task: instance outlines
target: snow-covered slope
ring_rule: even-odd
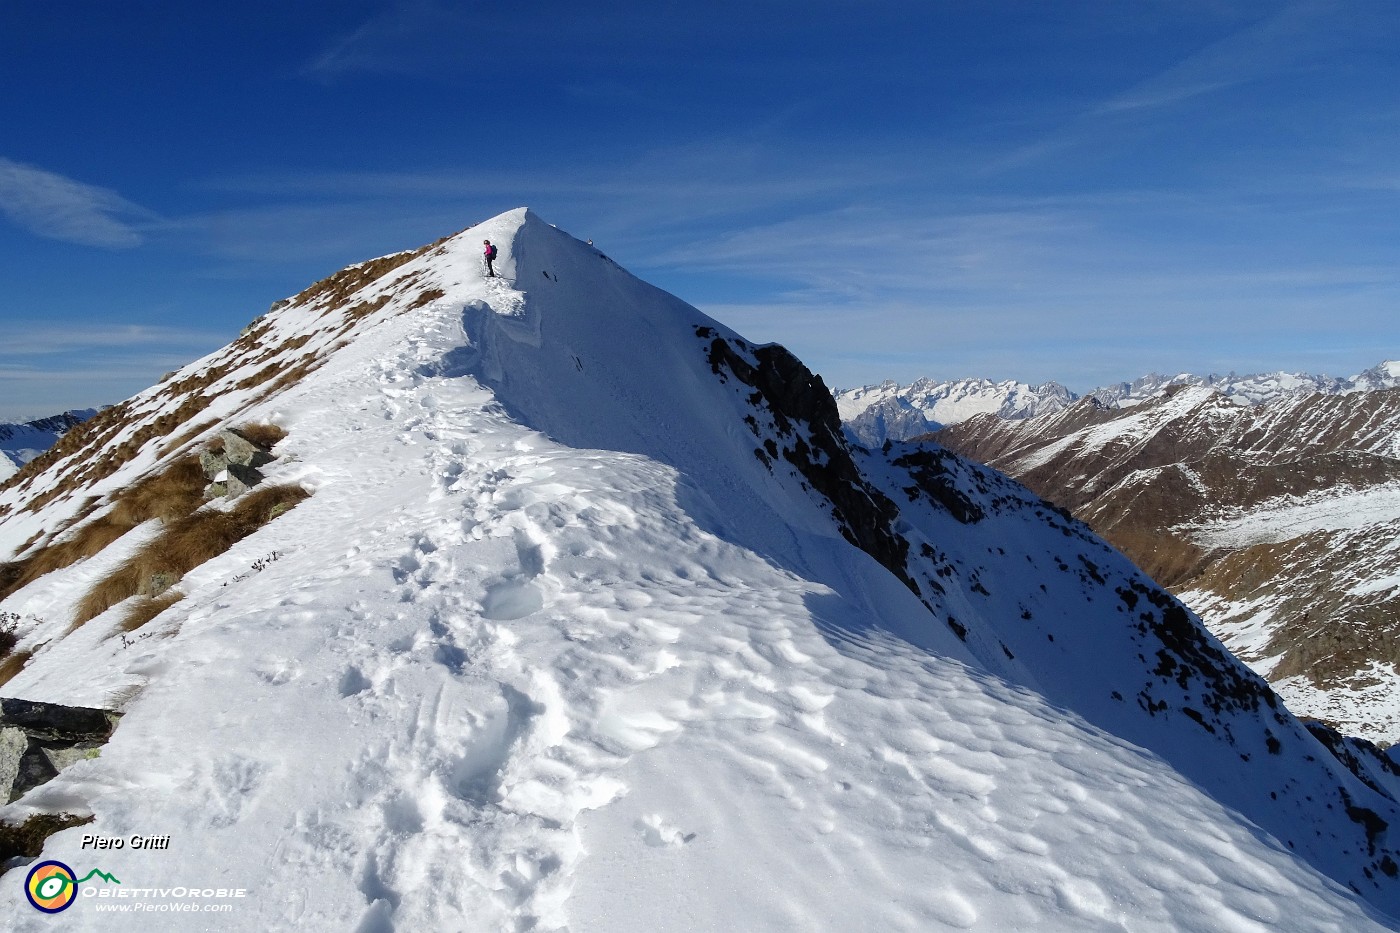
[[[60,436],[74,426],[93,417],[97,412],[96,408],[66,412],[62,414],[21,423],[0,423],[0,481],[5,480],[25,464],[53,445]]]
[[[10,819],[38,810],[92,813],[95,823],[50,837],[43,855],[156,895],[101,896],[117,887],[93,882],[63,920],[72,929],[546,930],[1394,930],[1400,890],[1385,828],[1400,817],[1382,760],[1348,771],[1176,603],[1081,526],[1006,479],[937,449],[887,455],[848,447],[826,388],[780,346],[755,346],[522,209],[426,249],[355,267],[274,308],[243,338],[133,399],[0,489],[0,539],[22,561],[105,516],[108,496],[193,451],[223,423],[272,422],[287,430],[266,482],[303,484],[315,495],[180,579],[181,600],[132,633],[119,630],[120,605],[73,629],[76,598],[158,530],[154,519],[81,561],[38,577],[0,602],[23,619],[19,650],[33,653],[4,694],[124,709],[111,743],[0,812]],[[108,913],[103,907],[157,902],[172,885],[246,890],[215,923],[172,913]],[[0,881],[13,929],[49,930],[53,921],[27,907],[14,870]],[[83,850],[82,835],[169,834],[169,850]],[[484,236],[500,245],[502,280],[483,280],[476,256]]]

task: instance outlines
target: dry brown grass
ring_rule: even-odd
[[[115,522],[133,527],[152,518],[158,518],[165,522],[170,522],[189,514],[203,504],[203,491],[207,482],[198,457],[193,455],[179,459],[166,470],[142,480],[121,493],[108,517]]]
[[[308,333],[292,338],[288,338],[279,344],[268,346],[263,352],[256,356],[244,361],[243,365],[248,367],[269,362],[279,356],[285,356],[300,348],[310,341],[312,334]],[[251,387],[259,384],[254,377],[245,377],[235,387]],[[271,369],[275,370],[278,364],[273,364]]]
[[[78,528],[71,534],[41,549],[23,560],[0,566],[0,600],[49,572],[67,567],[80,560],[97,554],[133,528],[153,518],[169,522],[188,515],[202,504],[205,480],[197,457],[187,457],[178,461],[166,470],[146,478],[121,493],[107,514]]]
[[[326,361],[313,353],[306,353],[284,370],[281,374],[269,387],[260,400],[269,397],[284,388],[297,383],[318,369]]]
[[[209,430],[217,424],[217,420],[212,419],[200,423],[184,432],[175,438],[168,441],[160,447],[159,454],[163,456],[175,451],[189,443],[201,434]]]
[[[161,472],[147,477],[119,493],[107,514],[78,528],[74,533],[50,544],[24,559],[0,565],[0,600],[49,572],[69,566],[81,559],[94,556],[133,528],[154,518],[169,524],[187,516],[203,505],[206,482],[198,456],[190,455],[179,460]],[[285,430],[273,424],[245,423],[236,429],[255,443],[269,447],[286,436]],[[99,507],[99,497],[90,497],[79,512],[57,529],[59,534],[90,515]],[[207,446],[211,449],[220,448],[222,441],[216,438]],[[26,543],[25,548],[37,540],[37,536]],[[199,430],[213,426],[211,421]]]
[[[252,389],[265,383],[274,378],[284,367],[279,364],[270,364],[244,378],[235,384],[235,389],[242,390]]]
[[[100,496],[88,496],[76,512],[68,518],[61,522],[49,537],[49,540],[53,540],[70,528],[84,520],[97,510],[104,498]],[[37,535],[15,553],[22,554],[31,545],[36,542],[41,535]]]
[[[0,686],[6,684],[24,668],[32,656],[32,651],[21,651],[9,654],[0,660]]]
[[[112,474],[136,456],[149,441],[167,436],[182,424],[209,406],[214,399],[198,395],[186,399],[176,410],[163,414],[135,431],[129,438],[113,448],[109,442],[124,425],[119,425],[95,438],[86,447],[91,448],[91,453],[82,466],[65,472],[61,481],[28,501],[24,507],[26,511],[36,511],[60,496],[88,487]]]
[[[1107,541],[1122,552],[1140,569],[1161,585],[1168,588],[1181,586],[1195,577],[1218,556],[1218,552],[1204,550],[1184,537],[1148,527],[1119,527],[1099,532]]]
[[[178,407],[146,422],[115,448],[111,442],[139,418],[129,401],[108,409],[66,433],[58,443],[0,485],[0,489],[23,486],[65,458],[87,451],[81,466],[66,471],[60,481],[26,503],[24,509],[32,512],[65,494],[104,479],[133,458],[152,440],[170,437],[187,422],[209,407],[222,390],[207,391],[234,370],[247,366],[257,350],[260,361],[301,348],[311,337],[304,334],[269,349],[258,346],[256,336],[248,333],[231,344],[231,351],[223,362],[169,384],[161,394],[168,399],[185,398]],[[272,391],[294,383],[315,370],[324,361],[310,351],[290,363],[268,365],[238,382],[235,388],[247,391],[273,380]],[[214,425],[213,421],[205,421],[162,444],[161,454],[177,449]],[[362,302],[346,314],[367,314]]]
[[[156,596],[195,568],[226,551],[235,544],[310,495],[299,486],[279,485],[248,492],[227,512],[208,509],[195,512],[169,524],[159,536],[141,548],[111,574],[94,585],[78,604],[75,614],[74,628],[130,597],[137,595]]]
[[[355,304],[345,310],[344,315],[347,327],[369,316],[383,307],[391,300],[391,294],[384,294],[371,301],[362,301]]]
[[[25,561],[13,561],[0,564],[0,599],[17,589],[16,582],[25,572]]]
[[[269,450],[288,435],[286,430],[277,425],[266,423],[246,423],[234,428],[235,432],[256,445]]]
[[[174,590],[168,590],[158,596],[145,596],[134,601],[124,614],[119,624],[122,631],[130,633],[141,627],[183,598],[184,594]]]
[[[445,296],[445,292],[439,288],[432,288],[424,291],[407,307],[406,311],[411,311],[424,306],[432,302]]]
[[[305,333],[274,346],[264,344],[270,325],[259,318],[250,329],[230,344],[221,362],[200,371],[163,383],[158,396],[138,403],[129,400],[110,407],[66,432],[52,448],[35,458],[1,484],[0,489],[29,490],[38,478],[48,476],[52,485],[27,500],[21,508],[33,512],[60,497],[105,478],[131,460],[153,439],[165,438],[160,453],[174,452],[212,425],[208,421],[171,438],[175,431],[211,404],[212,400],[228,388],[217,385],[229,374],[240,368],[262,367],[240,380],[235,388],[248,391],[271,383],[263,398],[304,378],[323,362],[315,352],[278,365],[272,358],[291,354],[313,337]],[[361,289],[403,264],[443,243],[443,239],[422,248],[371,261],[340,272],[311,286],[293,299],[296,305],[320,304],[322,313],[336,310]],[[389,299],[388,294],[343,309],[342,333],[383,306]],[[148,420],[149,414],[137,408],[183,398],[177,409]],[[115,448],[112,442],[123,432],[132,435]],[[0,507],[0,516],[12,508],[8,502]],[[59,469],[66,459],[69,468]]]
[[[294,305],[307,305],[323,300],[328,309],[342,302],[355,293],[392,271],[440,244],[441,240],[420,248],[403,252],[362,263],[345,269],[315,283],[293,298]]]

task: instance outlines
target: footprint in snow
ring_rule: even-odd
[[[255,672],[260,679],[271,686],[280,686],[295,680],[301,675],[302,667],[300,663],[294,659],[286,658],[272,658],[264,661],[255,668]]]
[[[481,616],[496,621],[508,621],[522,618],[540,610],[545,606],[544,594],[538,586],[527,580],[517,578],[497,583],[488,587],[482,599]]]
[[[360,671],[359,667],[351,666],[342,675],[339,686],[339,691],[342,698],[347,698],[363,692],[373,687],[373,682]]]

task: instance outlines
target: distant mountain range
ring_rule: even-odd
[[[1127,408],[1153,398],[1169,385],[1202,386],[1213,390],[1239,404],[1260,404],[1286,396],[1311,393],[1338,394],[1400,386],[1400,361],[1387,361],[1349,378],[1282,372],[1245,375],[1150,374],[1137,379],[1097,388],[1081,396],[1055,381],[1034,385],[1013,381],[994,382],[978,378],[944,381],[922,378],[904,387],[893,381],[834,392],[848,435],[866,447],[877,447],[887,439],[902,440],[941,429],[980,414],[993,414],[1004,419],[1019,420],[1062,410],[1082,398],[1092,398],[1108,408]]]
[[[1085,521],[1192,608],[1233,652],[1270,680],[1294,712],[1319,719],[1345,732],[1388,746],[1400,742],[1400,678],[1394,661],[1400,640],[1400,389],[1392,388],[1400,366],[1389,362],[1350,380],[1256,377],[1229,385],[1232,396],[1222,395],[1219,383],[1173,386],[1159,392],[1121,409],[1087,397],[1057,412],[1017,421],[986,414],[967,419],[933,435],[941,445],[1006,472]],[[1240,406],[1238,399],[1270,397],[1264,404]]]
[[[19,468],[53,445],[60,436],[71,428],[91,418],[97,413],[97,409],[82,409],[21,423],[0,423],[0,482],[16,472]]]

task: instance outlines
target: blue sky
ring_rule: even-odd
[[[1235,2],[1228,0],[1044,0],[565,3],[448,3],[441,0],[201,3],[17,0],[0,9],[0,420],[117,401],[228,340],[272,302],[351,262],[415,246],[522,204],[754,339],[784,342],[836,387],[915,376],[1056,379],[1078,390],[1147,372],[1299,370],[1347,376],[1400,352],[1400,5],[1390,0]]]

